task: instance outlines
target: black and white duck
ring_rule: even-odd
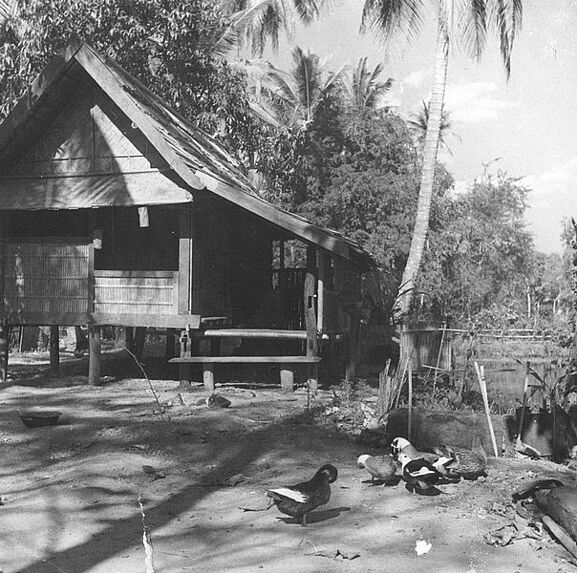
[[[306,526],[307,515],[317,507],[327,504],[330,498],[331,494],[330,484],[336,481],[338,474],[337,470],[332,464],[326,464],[321,467],[310,480],[293,485],[268,490],[266,494],[281,512],[292,517],[300,518],[302,526]]]
[[[433,487],[439,480],[442,476],[432,464],[426,460],[421,458],[413,459],[401,452],[398,457],[402,467],[402,476],[410,491],[414,491],[423,492]]]
[[[447,465],[447,471],[449,476],[453,476],[460,477],[467,480],[473,480],[483,475],[486,475],[487,456],[479,436],[474,437],[471,449],[460,447],[444,445],[433,447],[435,453],[445,457],[452,458],[454,461]]]
[[[411,459],[424,459],[430,463],[436,462],[440,456],[436,453],[418,451],[406,438],[400,437],[393,438],[391,445],[391,453],[398,459],[399,454],[403,453]]]
[[[371,483],[374,484],[375,479],[382,481],[386,484],[394,482],[397,471],[397,465],[393,456],[387,454],[379,456],[374,456],[363,454],[358,457],[357,462],[357,467],[360,469],[366,469],[371,476]]]

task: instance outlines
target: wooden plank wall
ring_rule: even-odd
[[[193,224],[193,255],[192,259],[193,271],[193,312],[209,317],[231,317],[231,290],[229,256],[229,230],[230,226],[227,216],[227,212],[220,202],[207,198],[195,201],[193,208],[194,215]]]
[[[255,327],[278,327],[281,314],[279,293],[273,293],[272,282],[272,239],[268,227],[260,221],[239,210],[229,209],[230,233],[229,265],[230,271],[230,281],[232,286],[231,297],[231,306],[234,319],[237,324]]]

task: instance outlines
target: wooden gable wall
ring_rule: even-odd
[[[143,136],[105,94],[95,87],[87,86],[77,91],[72,99],[55,117],[50,126],[12,168],[9,175],[32,177],[60,175],[64,177],[69,176],[118,173],[130,173],[149,170],[155,168],[166,168],[166,164]]]

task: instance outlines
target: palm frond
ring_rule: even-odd
[[[511,57],[512,49],[517,32],[520,30],[522,21],[522,0],[488,0],[487,4],[489,8],[488,13],[490,26],[496,30],[499,40],[500,50],[507,77],[510,78],[511,68]]]
[[[486,44],[487,34],[487,23],[486,0],[467,0],[464,6],[459,23],[459,27],[461,32],[460,37],[467,53],[473,58],[478,60]]]
[[[19,12],[20,6],[19,0],[0,0],[0,24],[1,24],[16,17]]]
[[[274,127],[279,127],[280,124],[277,118],[278,116],[278,110],[271,106],[269,102],[257,102],[252,100],[248,102],[251,110],[254,114],[256,116],[266,123]]]
[[[361,57],[352,72],[352,76],[349,89],[349,97],[353,106],[362,113],[371,109],[376,109],[392,86],[393,80],[390,78],[383,82],[379,81],[379,77],[383,70],[383,63],[377,64],[372,72],[367,69],[367,57]]]
[[[407,42],[411,42],[423,27],[423,15],[425,7],[423,0],[366,0],[363,8],[361,24],[361,32],[371,31],[388,43],[395,35],[402,34]]]
[[[297,90],[292,86],[288,73],[278,69],[271,65],[271,68],[266,77],[266,89],[271,95],[284,101],[287,105],[296,106],[299,102],[299,95]]]
[[[243,37],[247,37],[250,33],[259,29],[262,24],[263,13],[269,6],[269,0],[260,0],[240,10],[235,11],[230,18],[230,23],[221,36],[215,43],[214,47],[218,55],[225,55],[232,49],[240,44]]]
[[[322,0],[294,0],[294,6],[297,13],[300,19],[303,23],[308,24],[318,18],[320,10],[322,4]]]

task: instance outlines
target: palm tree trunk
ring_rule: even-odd
[[[439,17],[432,93],[429,108],[429,115],[423,155],[423,163],[416,218],[409,254],[394,307],[394,318],[396,323],[403,323],[409,311],[413,297],[415,283],[422,260],[422,256],[429,226],[429,219],[438,149],[444,97],[448,64],[448,55],[449,39],[445,22]]]

